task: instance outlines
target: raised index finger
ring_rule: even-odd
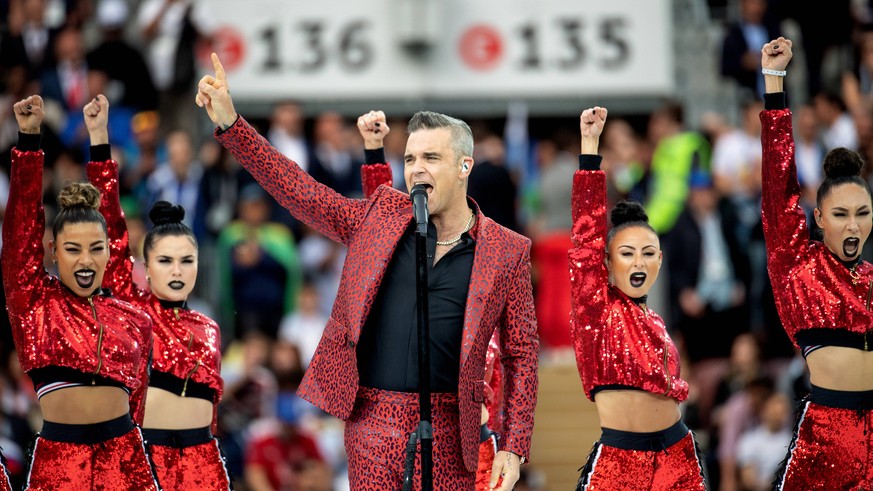
[[[216,80],[221,81],[225,81],[226,79],[225,71],[219,59],[217,54],[213,52],[211,56],[215,73]]]

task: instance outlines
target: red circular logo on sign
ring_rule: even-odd
[[[199,63],[203,66],[211,70],[212,66],[211,57],[211,52],[215,52],[218,56],[226,72],[231,72],[238,68],[242,62],[245,56],[245,42],[243,36],[235,29],[229,26],[225,26],[218,29],[212,33],[212,43],[203,42],[198,44],[197,49],[197,55]]]
[[[498,31],[492,27],[484,24],[478,24],[470,27],[462,33],[459,43],[459,50],[462,60],[471,68],[477,70],[484,71],[493,69],[500,60],[503,54],[503,41]]]

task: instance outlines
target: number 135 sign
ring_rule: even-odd
[[[608,2],[568,0],[421,0],[435,2],[418,16],[398,7],[402,0],[291,2],[284,0],[208,0],[220,28],[213,34],[219,54],[234,61],[227,66],[236,97],[257,100],[304,98],[358,100],[373,98],[508,98],[577,97],[631,93],[635,95],[662,95],[671,92],[673,67],[669,0],[615,0]]]

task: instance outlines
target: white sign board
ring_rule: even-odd
[[[206,0],[218,26],[215,48],[224,60],[235,97],[251,100],[274,100],[280,98],[328,98],[346,100],[408,98],[530,98],[668,94],[673,87],[670,0],[614,0],[607,2],[572,0],[322,0],[315,2],[279,0]],[[410,41],[425,41],[428,47],[423,57],[408,48]]]

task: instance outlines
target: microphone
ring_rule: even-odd
[[[413,205],[413,211],[417,227],[417,233],[423,236],[427,236],[427,227],[429,215],[428,212],[428,197],[425,186],[421,184],[413,186],[410,195]]]

